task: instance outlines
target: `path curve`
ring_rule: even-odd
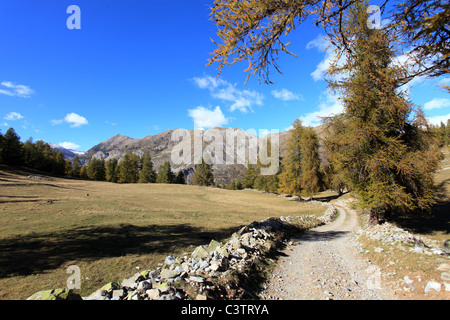
[[[383,286],[380,268],[363,260],[358,255],[355,241],[352,237],[353,232],[358,228],[358,217],[355,211],[347,207],[344,203],[334,205],[339,211],[339,217],[329,224],[312,229],[292,241],[293,245],[286,248],[279,259],[262,295],[266,299],[313,300],[336,299],[355,300],[394,299],[389,289]]]

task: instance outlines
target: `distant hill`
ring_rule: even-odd
[[[72,161],[77,155],[80,157],[84,154],[84,152],[68,149],[58,145],[51,143],[49,143],[50,147],[54,150],[61,151],[65,158]]]

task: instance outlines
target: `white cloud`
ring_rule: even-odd
[[[426,110],[439,109],[443,108],[450,107],[450,99],[444,98],[435,98],[430,101],[426,102],[424,105],[424,109]]]
[[[445,125],[446,124],[448,119],[450,119],[450,112],[449,114],[443,115],[434,116],[430,117],[426,117],[429,124],[437,125],[439,126],[442,121]]]
[[[0,89],[0,94],[12,96],[14,96],[14,93],[10,91],[2,89]]]
[[[329,116],[336,115],[343,112],[344,108],[341,100],[338,95],[335,95],[327,91],[322,93],[321,100],[317,111],[312,112],[300,117],[304,125],[309,126],[316,126],[321,124],[321,120],[320,117],[325,117]]]
[[[71,127],[80,127],[80,126],[88,124],[88,123],[87,119],[75,113],[68,113],[64,119],[67,123],[69,123]]]
[[[70,127],[79,127],[83,125],[87,125],[88,123],[87,119],[86,118],[75,113],[70,113],[66,115],[64,119],[55,120],[51,120],[52,125],[58,125],[64,122],[69,123],[70,125]]]
[[[0,94],[2,94],[10,96],[16,96],[20,97],[27,98],[33,94],[35,92],[31,88],[25,85],[16,85],[11,82],[7,81],[4,81],[0,83],[0,85],[8,89],[0,89]]]
[[[55,120],[57,119],[54,119],[50,120],[51,124],[54,125],[58,125],[64,122],[64,121],[63,119]]]
[[[212,97],[216,98],[223,101],[231,102],[230,111],[240,110],[243,114],[253,110],[253,105],[262,105],[263,103],[264,95],[259,93],[255,91],[237,89],[236,86],[222,79],[218,78],[214,78],[210,76],[206,76],[201,78],[193,78],[193,80],[199,88],[204,89],[208,89]]]
[[[450,85],[450,77],[446,78],[444,78],[440,80],[440,83],[447,85]]]
[[[298,94],[296,94],[284,88],[280,90],[272,90],[271,93],[275,98],[280,99],[284,101],[299,100],[304,100],[303,96]]]
[[[194,129],[204,129],[222,126],[228,124],[228,120],[227,120],[218,105],[214,110],[210,110],[201,106],[196,107],[198,108],[188,110],[188,115],[193,119],[194,123]]]
[[[318,35],[314,40],[308,42],[306,46],[306,49],[316,48],[320,50],[321,51],[325,51],[323,50],[327,49],[330,44],[322,35]]]
[[[5,120],[9,120],[13,121],[16,120],[23,119],[23,116],[19,113],[15,112],[11,112],[4,117]]]
[[[333,60],[335,60],[336,56],[332,46],[330,44],[322,35],[318,35],[315,39],[311,41],[306,45],[306,49],[310,49],[315,48],[322,52],[325,51],[325,56],[323,60],[318,64],[316,68],[311,74],[315,82],[316,81],[324,79],[325,74],[330,66]]]
[[[262,105],[264,96],[256,91],[242,90],[243,91],[236,89],[234,85],[229,84],[226,88],[221,89],[218,91],[212,94],[212,96],[225,101],[232,102],[232,105],[230,107],[230,111],[240,110],[242,113],[246,113],[249,111],[253,111],[252,105]]]
[[[229,84],[225,81],[221,79],[216,77],[216,78],[210,76],[206,76],[201,78],[198,77],[194,77],[193,80],[197,85],[199,88],[204,89],[212,89],[216,88],[220,85],[225,85]]]
[[[75,150],[79,149],[80,147],[80,146],[72,142],[62,142],[58,144],[60,146],[66,149]]]

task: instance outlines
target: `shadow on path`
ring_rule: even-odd
[[[295,239],[301,242],[327,241],[333,240],[335,239],[344,237],[349,235],[352,232],[346,231],[320,231],[310,230],[299,236]]]

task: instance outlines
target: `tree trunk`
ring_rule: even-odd
[[[379,224],[379,214],[377,210],[371,209],[369,212],[369,223],[368,221],[369,226],[374,226]]]

